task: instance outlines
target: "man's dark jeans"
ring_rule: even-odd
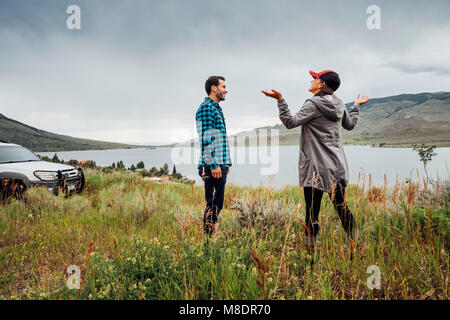
[[[219,214],[223,207],[225,189],[228,167],[220,166],[222,173],[222,177],[218,179],[213,178],[212,175],[211,170],[209,166],[203,166],[198,169],[199,170],[199,174],[204,182],[206,203],[206,207],[203,220],[205,233],[210,235],[214,232]]]

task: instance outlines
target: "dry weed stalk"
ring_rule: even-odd
[[[397,201],[398,196],[400,187],[398,180],[398,176],[396,173],[396,180],[393,193],[393,197],[394,198],[393,200],[395,204]]]
[[[257,283],[259,287],[263,290],[264,298],[264,300],[268,298],[267,294],[266,281],[267,276],[270,276],[268,263],[270,259],[270,256],[266,256],[262,259],[260,258],[255,250],[252,250],[252,260],[256,267],[261,280],[257,279],[256,280]]]
[[[94,244],[93,240],[89,240],[88,249],[87,257],[85,265],[88,263],[91,257],[91,255],[94,250]]]

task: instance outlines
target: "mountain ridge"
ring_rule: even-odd
[[[132,148],[147,147],[145,146],[141,146],[87,139],[77,138],[66,135],[57,134],[33,127],[17,120],[6,117],[4,114],[0,113],[0,139],[6,141],[24,146],[36,152],[66,151],[85,150],[102,150],[111,149]]]

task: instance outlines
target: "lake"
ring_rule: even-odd
[[[233,166],[227,181],[237,185],[266,186],[280,188],[286,185],[298,185],[298,168],[299,146],[288,146],[272,147],[239,147],[231,148]],[[421,177],[424,175],[423,167],[416,152],[409,148],[376,148],[368,146],[343,146],[349,166],[350,183],[358,183],[358,173],[366,174],[366,183],[368,183],[368,174],[372,174],[372,181],[377,185],[383,185],[385,172],[390,186],[394,185],[396,173],[399,180],[410,177],[417,181],[417,168]],[[159,148],[155,149],[140,148],[136,149],[126,149],[56,152],[60,159],[67,161],[73,159],[80,160],[94,160],[98,166],[108,166],[121,159],[127,168],[142,160],[148,170],[155,165],[158,169],[166,163],[168,164],[171,172],[175,163],[177,171],[189,178],[196,180],[196,184],[202,184],[201,180],[196,171],[199,152],[198,148]],[[450,148],[436,148],[437,155],[428,165],[427,169],[431,177],[447,178],[449,174],[448,164],[450,159]],[[53,157],[55,152],[42,152],[37,154]]]

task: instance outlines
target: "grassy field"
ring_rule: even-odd
[[[184,184],[161,184],[143,180],[138,174],[126,172],[103,173],[98,170],[87,170],[87,188],[82,193],[66,199],[63,195],[54,196],[42,189],[28,190],[26,202],[13,200],[8,204],[0,206],[0,297],[6,299],[449,299],[449,232],[448,181],[436,192],[424,183],[422,177],[415,183],[399,183],[392,189],[371,186],[370,177],[360,177],[360,183],[348,186],[347,201],[357,221],[359,237],[356,243],[349,243],[328,196],[324,195],[321,212],[319,246],[312,256],[306,253],[304,235],[304,202],[301,188],[293,186],[278,190],[227,185],[225,204],[217,234],[208,240],[202,232],[202,214],[204,206],[203,187]],[[78,265],[81,270],[81,289],[69,290],[66,286],[68,265]],[[379,266],[381,273],[381,289],[369,289],[365,283],[371,274],[366,271],[370,265]]]

